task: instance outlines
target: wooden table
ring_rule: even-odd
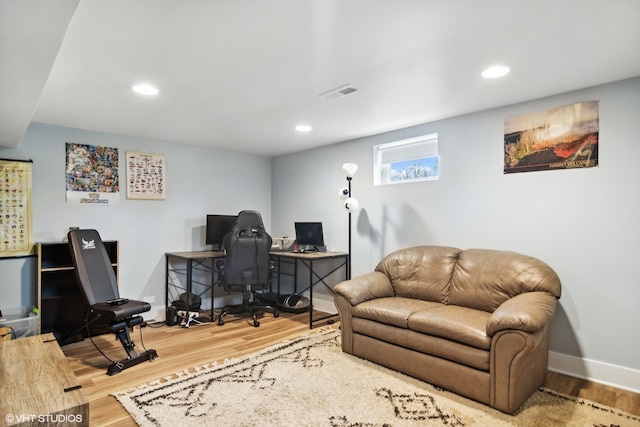
[[[89,426],[89,403],[77,379],[71,369],[60,347],[52,333],[13,340],[0,342],[0,426]]]
[[[314,318],[313,303],[313,292],[314,286],[321,283],[329,290],[333,293],[331,285],[326,281],[329,276],[340,269],[344,268],[345,272],[344,280],[347,280],[348,263],[349,261],[348,254],[343,252],[303,252],[305,253],[272,251],[270,254],[277,266],[278,294],[280,289],[281,260],[286,259],[291,260],[294,265],[294,292],[298,294],[297,273],[299,263],[309,271],[309,279],[308,287],[300,292],[302,294],[308,290],[310,302],[309,313],[309,328],[313,328],[314,323],[329,319],[338,316],[338,312],[327,315],[318,318]],[[334,259],[339,261],[339,265],[327,272],[321,275],[314,266],[314,262]]]
[[[215,281],[215,259],[225,258],[225,251],[196,251],[194,252],[173,252],[165,254],[166,260],[165,276],[166,280],[165,287],[165,298],[166,308],[172,304],[171,298],[179,298],[179,295],[183,290],[186,295],[187,301],[189,301],[190,295],[194,294],[201,297],[203,293],[209,291],[211,296],[211,303],[210,314],[211,322],[215,321],[214,306],[215,295],[214,291]],[[199,269],[209,273],[211,277],[209,284],[200,282],[199,284],[205,288],[205,292],[193,293],[193,274],[195,269]],[[185,283],[183,286],[171,277],[171,273],[185,277]],[[172,266],[172,261],[184,262],[186,265],[185,269]],[[188,327],[192,318],[188,318],[185,326]]]
[[[313,288],[318,284],[322,284],[332,292],[331,284],[327,283],[328,277],[335,272],[344,268],[345,274],[344,279],[347,279],[348,264],[349,260],[347,252],[306,252],[302,253],[286,251],[270,251],[270,257],[277,266],[276,277],[278,284],[278,296],[280,292],[281,261],[288,260],[294,265],[294,292],[298,294],[297,271],[299,265],[309,271],[309,280],[308,287],[299,293],[309,292],[310,305],[309,314],[309,327],[313,328],[313,324],[339,315],[335,313],[319,318],[313,318]],[[211,291],[211,318],[214,322],[214,304],[215,266],[208,263],[213,263],[215,259],[221,259],[225,257],[225,251],[197,251],[195,252],[178,252],[166,253],[166,287],[165,298],[167,308],[171,303],[170,299],[177,296],[172,294],[172,290],[176,293],[183,291],[188,295],[193,294],[193,271],[198,267],[211,273],[211,284],[199,283],[206,289]],[[315,263],[334,259],[340,263],[328,272],[320,275],[315,267]],[[171,277],[171,273],[180,274],[187,278],[184,286],[176,283]],[[186,263],[186,267],[182,269],[172,267],[172,261],[178,261]]]

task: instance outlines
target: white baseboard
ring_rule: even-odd
[[[640,394],[640,370],[636,370],[606,363],[577,357],[551,351],[549,353],[549,364],[548,369],[552,371],[591,381]]]
[[[166,305],[152,305],[150,311],[142,313],[143,319],[148,322],[164,322],[166,319]],[[242,302],[242,297],[238,294],[232,294],[221,296],[215,298],[215,307],[221,307],[227,304],[238,304]],[[210,312],[211,302],[211,298],[204,298],[202,301],[202,307],[209,307],[207,308],[202,308],[201,313]]]
[[[551,351],[549,353],[549,370],[621,389],[636,393],[640,393],[640,370],[637,370],[588,359],[581,358]],[[333,313],[337,312],[336,308],[332,300],[328,300],[321,298],[314,298],[314,308],[318,310]]]
[[[142,313],[143,319],[147,322],[164,322],[166,319],[166,307],[163,305],[152,305],[150,311]]]
[[[317,310],[329,313],[337,313],[337,310],[333,300],[327,300],[318,298],[314,298],[313,305],[314,305],[314,309]]]

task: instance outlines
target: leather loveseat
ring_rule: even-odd
[[[512,252],[480,249],[463,250],[451,247],[420,246],[397,251],[386,256],[373,271],[340,283],[334,287],[334,300],[340,315],[343,351],[412,376],[483,403],[506,413],[513,413],[546,379],[548,359],[549,329],[561,291],[560,279],[549,266],[538,259]]]

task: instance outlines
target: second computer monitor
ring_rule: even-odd
[[[206,219],[205,244],[212,246],[214,250],[219,250],[223,248],[224,237],[232,230],[237,220],[237,215],[221,215],[207,214]]]
[[[313,250],[322,252],[326,251],[323,233],[322,222],[295,222],[296,242],[299,248],[306,250]]]

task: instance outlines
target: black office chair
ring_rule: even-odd
[[[223,317],[228,314],[245,315],[251,316],[255,327],[259,327],[258,313],[265,311],[273,312],[274,317],[279,317],[279,313],[274,307],[259,302],[259,291],[269,289],[271,277],[271,262],[269,253],[271,248],[272,240],[269,234],[265,231],[260,213],[255,211],[243,211],[238,214],[236,223],[231,232],[225,236],[223,245],[226,252],[225,259],[217,262],[219,284],[227,291],[243,291],[243,303],[238,305],[228,305],[222,308],[218,318],[218,325],[224,325]]]
[[[103,318],[122,345],[128,356],[124,361],[116,362],[107,357],[103,351],[96,347],[111,363],[108,368],[107,375],[115,375],[123,370],[147,360],[152,361],[157,357],[157,352],[153,350],[146,350],[139,354],[134,350],[135,345],[130,336],[129,329],[142,323],[143,319],[139,314],[150,310],[151,306],[148,302],[131,300],[120,298],[114,270],[106,250],[98,232],[92,229],[71,229],[68,233],[69,244],[77,280],[87,305],[84,321],[90,338],[91,334],[89,330],[89,316],[94,314],[92,321]]]

